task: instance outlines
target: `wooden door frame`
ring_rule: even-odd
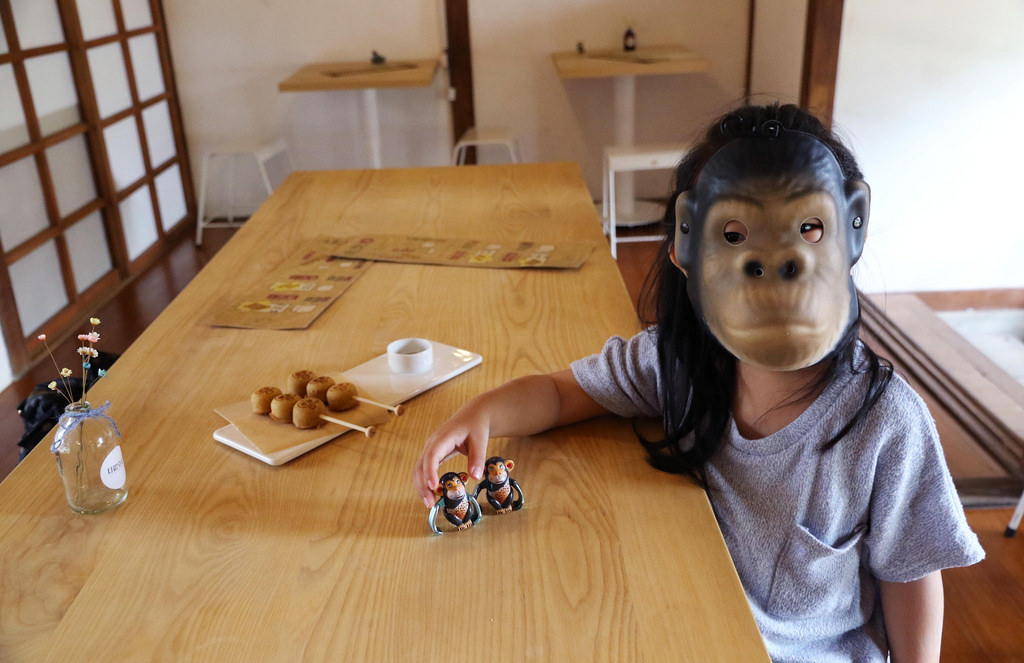
[[[806,24],[800,98],[800,106],[813,112],[830,128],[832,124],[843,11],[843,0],[809,0]]]

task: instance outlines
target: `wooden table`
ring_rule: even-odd
[[[469,397],[516,376],[564,367],[574,358],[598,350],[609,334],[630,334],[638,327],[625,288],[609,252],[597,250],[579,271],[524,271],[375,263],[314,325],[303,331],[260,331],[209,327],[205,321],[317,233],[385,232],[473,238],[604,241],[581,175],[575,164],[537,164],[402,170],[303,172],[293,174],[131,347],[89,396],[95,404],[109,399],[121,432],[130,492],[123,506],[95,517],[70,512],[45,439],[0,486],[0,657],[5,661],[187,660],[192,661],[435,661],[483,655],[502,660],[768,660],[705,494],[682,478],[649,468],[627,421],[609,417],[524,439],[492,440],[491,449],[517,461],[513,472],[528,496],[526,509],[509,515],[489,515],[469,531],[430,535],[426,510],[411,486],[411,467],[427,435]],[[212,432],[224,423],[212,408],[244,398],[256,387],[280,382],[292,369],[345,370],[383,352],[387,341],[419,335],[482,353],[482,365],[408,402],[408,413],[383,425],[373,440],[352,432],[277,468],[214,442]],[[464,471],[464,458],[445,467]]]
[[[278,89],[283,92],[300,92],[334,90],[362,90],[364,118],[372,167],[381,168],[381,142],[377,88],[424,87],[430,86],[440,62],[437,58],[416,60],[390,61],[380,64],[374,64],[368,61],[316,63],[304,66],[279,84]]]
[[[620,48],[588,51],[582,54],[574,51],[555,53],[552,58],[559,76],[564,79],[589,78],[614,78],[613,106],[615,146],[629,147],[635,144],[636,104],[636,77],[640,76],[701,73],[710,69],[710,61],[682,45],[662,45],[637,48],[628,52]],[[620,225],[636,225],[660,218],[664,206],[652,205],[638,210],[635,200],[633,173],[625,172],[616,178],[617,215]]]

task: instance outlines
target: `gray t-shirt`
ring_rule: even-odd
[[[774,662],[885,661],[888,649],[877,581],[908,582],[944,568],[971,565],[985,557],[976,536],[969,528],[948,471],[934,424],[925,404],[906,382],[895,375],[880,399],[862,420],[829,451],[821,452],[820,445],[841,429],[860,405],[868,377],[846,368],[794,422],[772,435],[753,441],[742,437],[731,419],[722,445],[707,464],[708,495],[757,622]],[[571,368],[578,383],[598,404],[623,417],[661,416],[661,383],[655,327],[627,340],[614,336],[600,353],[574,362]]]

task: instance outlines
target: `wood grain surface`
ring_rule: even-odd
[[[130,495],[120,508],[94,517],[70,512],[45,439],[0,486],[0,657],[5,661],[189,660],[196,661],[447,660],[485,655],[496,660],[653,660],[752,661],[768,659],[706,497],[698,487],[648,467],[627,421],[609,417],[523,439],[492,440],[491,451],[511,458],[528,502],[524,510],[498,517],[485,504],[483,521],[467,531],[430,535],[426,510],[411,487],[411,467],[428,433],[471,396],[516,376],[562,368],[575,358],[596,351],[610,334],[631,335],[638,327],[624,285],[607,250],[598,250],[580,270],[499,270],[378,263],[307,330],[283,331],[213,328],[208,318],[317,233],[383,232],[545,241],[601,238],[600,226],[578,168],[568,164],[299,173],[293,174],[133,345],[89,395],[94,404],[108,400],[121,431]],[[375,439],[347,434],[280,467],[269,466],[212,440],[212,432],[224,423],[212,410],[299,368],[342,370],[380,354],[390,339],[423,336],[483,354],[482,365],[408,402],[408,413],[381,426]],[[445,467],[465,471],[465,459],[455,459]]]
[[[288,92],[347,89],[387,88],[398,87],[424,87],[429,86],[439,65],[439,59],[432,59],[390,61],[377,65],[368,61],[360,62],[336,62],[314,63],[301,68],[278,85],[279,91]]]
[[[661,46],[640,47],[633,51],[618,49],[589,50],[582,54],[572,51],[552,54],[552,58],[560,78],[582,78],[696,73],[709,70],[711,64],[709,60],[681,45],[665,45]]]

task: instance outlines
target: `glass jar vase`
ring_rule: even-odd
[[[51,450],[56,457],[58,470],[62,479],[68,504],[73,511],[90,514],[105,511],[118,505],[126,499],[128,493],[124,461],[119,443],[120,435],[115,423],[106,413],[109,403],[95,410],[86,400],[68,405],[57,426]]]

